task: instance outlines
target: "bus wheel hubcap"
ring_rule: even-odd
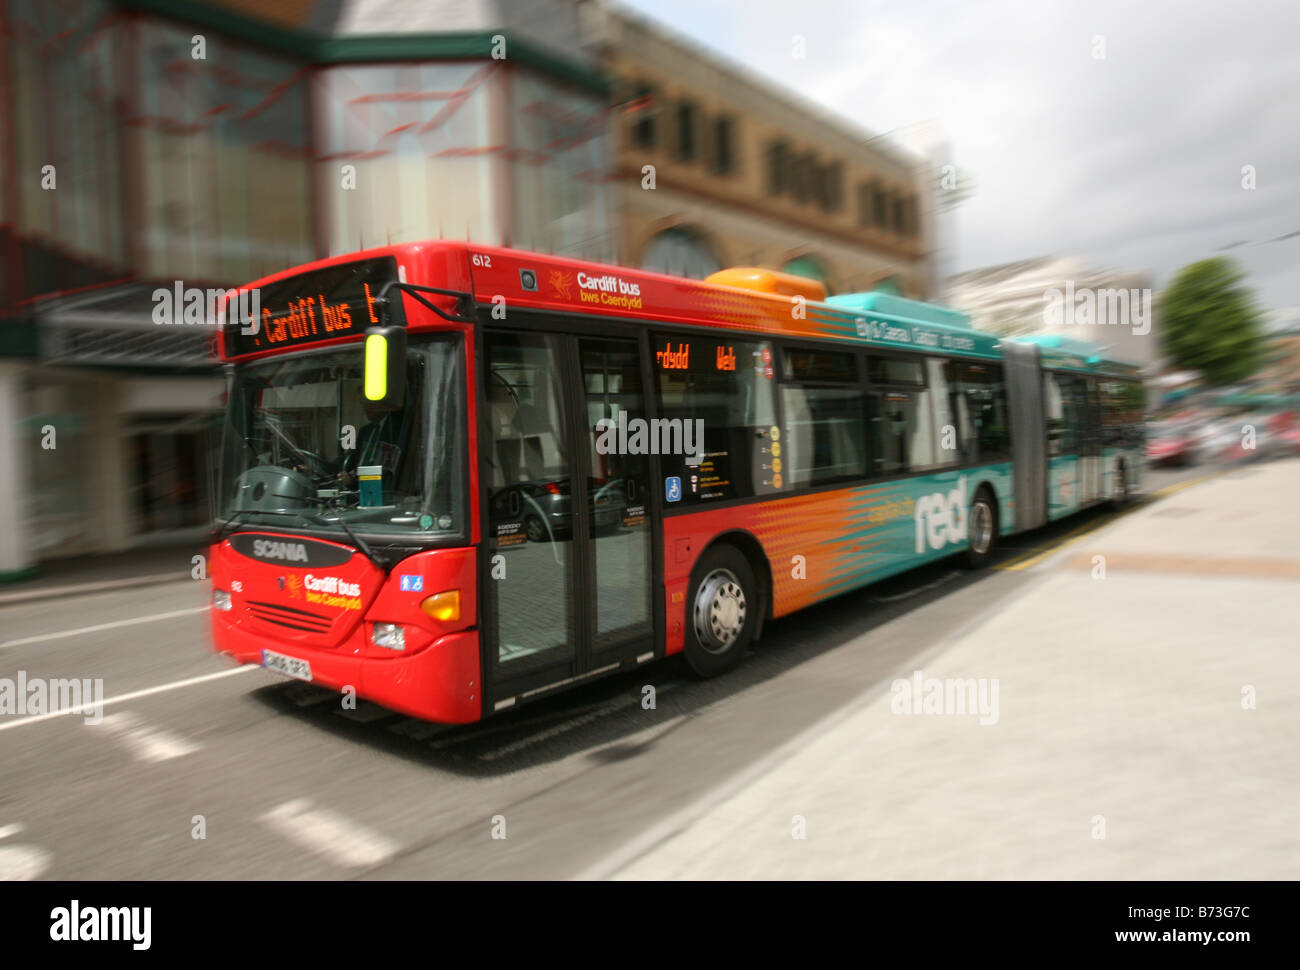
[[[983,554],[989,547],[992,531],[992,516],[990,508],[983,501],[975,504],[973,511],[974,527],[974,549],[979,554]]]
[[[697,639],[708,653],[721,653],[730,647],[739,637],[744,627],[746,616],[746,600],[744,592],[736,576],[726,569],[718,569],[709,574],[700,585],[694,607],[694,620]]]

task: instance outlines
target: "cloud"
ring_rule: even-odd
[[[635,0],[629,5],[879,134],[933,118],[946,137],[955,163],[972,173],[977,192],[954,217],[957,270],[1049,254],[1079,253],[1099,265],[1153,270],[1162,285],[1184,263],[1215,254],[1227,243],[1246,240],[1230,253],[1246,267],[1266,306],[1300,305],[1300,237],[1265,243],[1300,228],[1300,63],[1294,52],[1300,33],[1300,5],[1258,0],[1225,3],[1112,0],[950,2],[806,0],[794,5],[768,0],[735,3],[692,0]],[[791,58],[791,37],[806,37],[807,59]],[[1255,166],[1257,188],[1242,189],[1242,168]],[[1093,57],[1101,41],[1106,57]]]

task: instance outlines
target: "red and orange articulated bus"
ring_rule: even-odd
[[[935,559],[959,554],[981,565],[1002,537],[1103,501],[1122,501],[1137,487],[1142,466],[1141,389],[1136,370],[1081,342],[1058,339],[1008,341],[974,330],[957,311],[877,292],[827,297],[816,282],[757,269],[730,269],[698,281],[532,253],[446,241],[392,246],[312,263],[249,284],[229,299],[218,340],[229,383],[211,561],[215,650],[434,722],[467,723],[575,683],[678,653],[701,676],[734,667],[767,620]]]

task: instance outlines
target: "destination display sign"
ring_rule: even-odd
[[[379,325],[379,308],[375,301],[386,284],[399,278],[395,257],[387,256],[338,265],[290,277],[232,297],[227,306],[224,332],[226,356],[231,357],[363,334],[367,327]],[[391,301],[386,323],[398,326],[404,323],[400,298]]]
[[[941,332],[907,322],[857,317],[854,322],[857,336],[876,341],[913,346],[923,349],[973,352],[977,349],[976,334],[969,335]]]

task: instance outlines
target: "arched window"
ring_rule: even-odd
[[[890,276],[880,280],[872,287],[872,291],[902,297],[905,295],[900,283],[899,277],[895,276]]]
[[[818,281],[824,286],[828,295],[833,292],[825,269],[819,259],[809,254],[805,254],[787,261],[782,268],[784,272]]]
[[[720,262],[710,246],[699,234],[685,227],[678,226],[666,229],[654,237],[646,248],[642,263],[644,269],[675,275],[701,279],[722,268]]]

